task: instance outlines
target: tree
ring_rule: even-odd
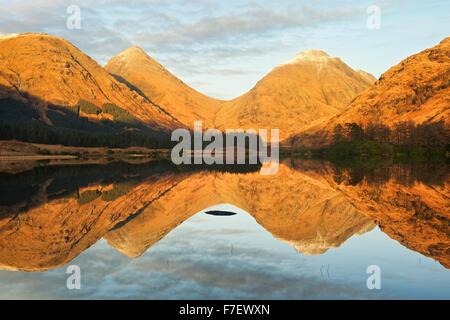
[[[369,140],[377,141],[378,142],[385,143],[389,142],[390,132],[390,131],[389,127],[381,123],[375,123],[369,122],[371,123],[368,123],[364,130],[364,137]]]
[[[333,134],[333,141],[334,143],[338,143],[345,140],[344,131],[343,127],[339,124],[337,124],[334,129]]]
[[[364,138],[364,132],[362,128],[356,123],[346,123],[345,125],[347,134],[346,134],[348,138],[350,141],[359,140]]]

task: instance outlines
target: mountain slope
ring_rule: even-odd
[[[185,126],[192,128],[194,120],[203,120],[205,128],[215,127],[224,130],[229,128],[280,129],[280,139],[286,139],[341,112],[352,99],[371,85],[374,78],[365,72],[353,70],[338,58],[331,57],[322,51],[313,50],[302,52],[291,61],[277,67],[256,84],[247,94],[230,101],[220,101],[206,96],[194,90],[173,75],[138,47],[131,47],[110,60],[104,69],[71,44],[63,39],[43,34],[20,34],[0,38],[0,113],[2,117],[18,117],[27,121],[38,119],[49,125],[87,128],[91,128],[93,124],[103,127],[119,122],[126,122],[120,126],[111,126],[110,130],[128,131],[127,124],[138,122],[153,130],[168,131]],[[21,104],[31,106],[31,110],[25,110]]]
[[[281,137],[287,137],[309,125],[313,120],[322,119],[337,113],[359,93],[371,85],[375,80],[372,76],[364,72],[353,70],[339,59],[328,56],[325,52],[312,50],[301,53],[291,61],[276,68],[257,83],[255,87],[242,96],[230,101],[220,101],[202,95],[182,82],[138,47],[132,47],[112,58],[105,67],[113,75],[151,100],[186,125],[191,127],[194,120],[202,120],[206,127],[215,127],[223,130],[241,128],[246,129],[279,128]]]
[[[280,138],[284,139],[295,133],[299,132],[314,122],[341,112],[352,99],[371,85],[373,80],[365,74],[355,71],[338,58],[331,57],[323,51],[309,50],[300,53],[292,60],[275,68],[261,80],[249,92],[238,98],[223,104],[215,119],[216,125],[220,128],[280,128]]]
[[[127,117],[133,117],[143,124],[154,129],[167,131],[180,125],[177,121],[138,94],[116,80],[112,76],[93,60],[64,39],[44,34],[34,34],[30,33],[5,37],[0,38],[0,98],[8,103],[15,100],[30,106],[38,112],[38,119],[52,126],[54,121],[49,115],[52,105],[59,108],[53,114],[64,115],[67,108],[76,108],[82,100],[86,106],[78,115],[94,121],[107,119],[115,121],[119,114],[123,114]],[[14,107],[2,106],[5,114],[14,113]],[[113,112],[102,112],[106,103],[112,105]]]
[[[126,83],[131,87],[158,105],[185,125],[191,128],[195,120],[202,120],[204,123],[204,127],[213,127],[212,121],[220,103],[220,101],[210,98],[196,91],[180,80],[172,74],[160,64],[149,56],[140,47],[131,47],[111,59],[104,68],[122,82]]]
[[[378,79],[371,74],[363,70],[356,70],[358,74],[359,73],[362,76],[368,81],[372,84],[376,82],[377,80]]]
[[[294,139],[294,144],[313,145],[323,145],[330,142],[333,129],[336,125],[353,122],[365,125],[370,122],[377,123],[382,123],[391,127],[398,121],[411,121],[417,124],[438,122],[442,120],[448,125],[450,121],[450,36],[432,48],[423,51],[407,58],[384,73],[376,83],[368,90],[361,94],[345,108],[344,112],[332,117],[310,129],[305,134]]]

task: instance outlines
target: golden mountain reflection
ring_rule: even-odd
[[[446,268],[450,268],[450,212],[448,168],[444,165],[423,167],[394,165],[373,169],[337,167],[327,162],[286,159],[281,162],[279,172],[273,176],[262,176],[256,167],[176,167],[162,161],[138,164],[119,162],[106,164],[62,165],[47,165],[1,173],[0,234],[0,268],[7,270],[42,271],[65,265],[103,237],[109,245],[130,258],[137,258],[179,225],[197,213],[209,207],[220,204],[230,204],[247,212],[266,230],[276,238],[291,245],[302,254],[317,255],[340,246],[353,235],[365,233],[378,225],[383,232],[406,247],[436,260]]]

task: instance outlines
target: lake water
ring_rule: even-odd
[[[163,161],[150,161],[74,164],[59,161],[27,163],[8,167],[3,164],[0,176],[0,289],[0,298],[115,299],[450,299],[450,212],[449,169],[446,164],[410,165],[385,164],[369,168],[338,166],[319,161],[286,159],[281,162],[279,172],[273,176],[261,176],[258,167],[176,167]],[[67,289],[67,267],[77,265],[81,273],[81,289]],[[369,265],[379,268],[380,289],[368,289]]]

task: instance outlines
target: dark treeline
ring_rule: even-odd
[[[138,146],[154,148],[170,147],[166,139],[151,137],[136,131],[124,131],[116,133],[91,133],[73,129],[49,126],[39,122],[25,123],[0,121],[0,140],[17,140],[26,142],[46,144],[58,144],[70,146],[85,147],[101,147],[122,148],[134,146]]]
[[[0,99],[0,140],[18,140],[27,142],[47,144],[58,144],[81,147],[108,147],[121,148],[135,146],[139,146],[153,148],[170,147],[170,135],[166,132],[154,130],[140,122],[125,110],[113,104],[105,104],[102,109],[83,100],[79,101],[78,105],[72,107],[66,106],[48,105],[46,116],[53,125],[48,125],[42,121],[38,111],[32,105],[13,99]],[[97,122],[80,116],[80,112],[98,117],[101,113],[111,115],[115,120],[97,118]]]
[[[358,167],[346,167],[334,166],[334,180],[339,184],[343,182],[352,185],[356,185],[364,181],[371,185],[382,185],[390,181],[393,181],[398,184],[410,187],[414,185],[415,183],[420,182],[430,186],[438,186],[443,187],[448,180],[450,172],[448,166],[437,163],[421,163],[412,165],[404,164],[394,164],[387,166],[382,166],[370,168]]]
[[[332,173],[334,181],[338,184],[345,183],[343,184],[357,185],[361,183],[366,183],[372,186],[382,186],[387,183],[392,182],[405,186],[410,187],[417,183],[422,183],[429,186],[445,187],[450,177],[450,166],[439,162],[400,163],[392,160],[374,164],[369,162],[344,164],[326,161],[292,158],[283,159],[283,163],[295,170],[306,173],[314,173],[322,176],[326,176]]]
[[[450,135],[450,128],[442,121],[433,123],[417,124],[409,121],[407,122],[397,122],[391,127],[378,123],[369,123],[365,126],[355,123],[347,123],[343,125],[337,124],[333,131],[332,140],[332,144],[324,148],[310,150],[311,156],[349,164],[356,161],[373,162],[375,163],[381,159],[396,159],[405,162],[436,161],[444,161],[448,160]]]
[[[394,145],[407,146],[415,145],[427,147],[444,147],[449,144],[450,132],[449,128],[445,124],[443,120],[435,123],[417,125],[411,121],[402,122],[398,122],[391,128],[383,124],[377,123],[370,123],[365,126],[362,126],[356,123],[347,123],[343,126],[339,124],[335,126],[333,133],[333,141],[335,144],[340,142],[360,140],[368,140],[383,143],[389,143]]]

